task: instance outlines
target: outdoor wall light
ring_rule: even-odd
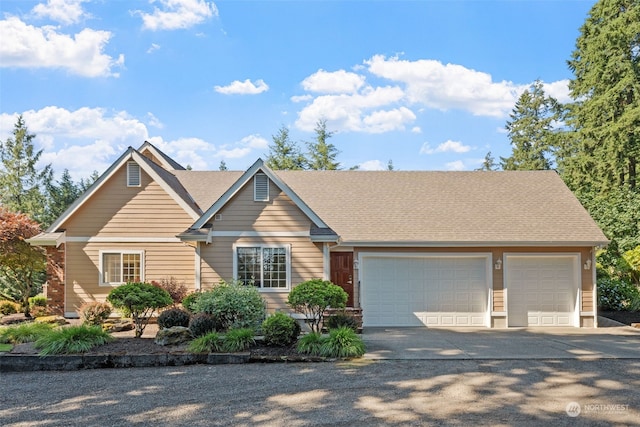
[[[494,266],[495,270],[501,270],[502,265],[502,261],[503,260],[499,259],[495,262]]]
[[[359,268],[359,264],[358,260],[354,260],[353,263],[353,268],[354,270],[358,270]]]
[[[589,259],[587,259],[583,266],[584,270],[590,270],[591,268],[592,261]]]

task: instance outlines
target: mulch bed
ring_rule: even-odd
[[[640,323],[640,311],[635,312],[623,311],[599,311],[597,315],[608,318],[627,325],[631,325],[631,323]]]

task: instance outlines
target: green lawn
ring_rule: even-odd
[[[0,344],[0,352],[8,352],[12,350],[13,346],[12,344]]]

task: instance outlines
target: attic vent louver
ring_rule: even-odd
[[[266,174],[256,174],[254,177],[254,201],[269,201],[269,180]]]
[[[137,163],[133,162],[127,162],[127,187],[139,187],[141,184],[141,178],[140,167]]]

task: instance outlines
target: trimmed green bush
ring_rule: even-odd
[[[0,301],[0,314],[5,315],[14,314],[18,312],[18,310],[19,306],[15,303],[8,301],[4,300],[6,301]]]
[[[622,280],[613,278],[603,278],[598,280],[597,288],[598,294],[598,307],[604,311],[625,311],[632,310],[640,305],[640,292],[637,287]]]
[[[82,319],[82,324],[87,325],[93,326],[102,325],[109,317],[112,311],[112,307],[106,302],[102,303],[94,301],[83,304],[78,310],[81,321]]]
[[[46,307],[47,305],[47,299],[48,298],[43,295],[37,295],[28,299],[30,308],[39,307]]]
[[[192,316],[189,322],[188,327],[192,336],[197,338],[198,337],[206,335],[212,332],[216,332],[221,330],[221,325],[219,321],[213,316],[207,313],[199,313]]]
[[[331,330],[336,329],[342,327],[348,327],[357,332],[358,328],[358,322],[353,316],[346,313],[336,313],[328,317],[325,322],[327,329]]]
[[[305,315],[310,326],[313,332],[320,332],[320,325],[322,324],[324,312],[328,307],[337,308],[345,307],[349,295],[340,287],[328,281],[319,279],[313,279],[296,285],[289,294],[287,303],[295,310]]]
[[[73,353],[83,353],[96,346],[104,344],[112,340],[111,335],[98,326],[90,326],[82,325],[80,326],[72,326],[59,328],[39,337],[35,343],[35,347],[40,349],[40,355],[66,354]]]
[[[157,322],[160,329],[167,329],[176,326],[188,327],[190,322],[190,315],[186,311],[176,308],[163,311],[158,317]]]
[[[192,313],[195,313],[194,309],[194,305],[200,296],[202,292],[194,292],[187,295],[187,296],[182,299],[182,305],[184,309]]]
[[[240,282],[228,283],[222,282],[210,291],[202,292],[193,305],[195,312],[213,314],[220,322],[223,330],[242,328],[250,328],[256,331],[266,316],[266,308],[265,303],[256,287],[245,285]]]
[[[222,344],[221,351],[228,352],[238,352],[246,350],[251,346],[255,344],[254,333],[253,329],[249,328],[239,328],[237,329],[232,329],[227,331]]]
[[[292,344],[297,338],[300,333],[301,328],[296,320],[284,313],[280,312],[276,312],[265,320],[262,324],[262,331],[267,345],[287,347]]]
[[[306,354],[315,355],[319,355],[322,345],[326,339],[326,337],[324,337],[318,332],[312,332],[302,337],[298,340],[297,347],[298,352]]]
[[[53,330],[54,325],[45,323],[27,322],[29,323],[24,323],[14,326],[9,326],[0,328],[0,343],[9,343],[16,344],[36,341],[37,339]]]
[[[106,298],[116,309],[123,309],[129,312],[133,319],[135,327],[135,338],[141,337],[151,315],[156,310],[170,305],[174,302],[167,291],[147,283],[136,282],[123,285],[113,289]]]
[[[222,347],[222,340],[220,336],[217,332],[210,332],[206,334],[195,339],[189,343],[188,350],[192,352],[199,353],[204,353],[219,352]]]
[[[329,332],[329,336],[323,342],[320,349],[320,355],[326,357],[338,357],[342,358],[361,357],[365,352],[365,348],[364,343],[360,337],[349,327],[340,327]]]

